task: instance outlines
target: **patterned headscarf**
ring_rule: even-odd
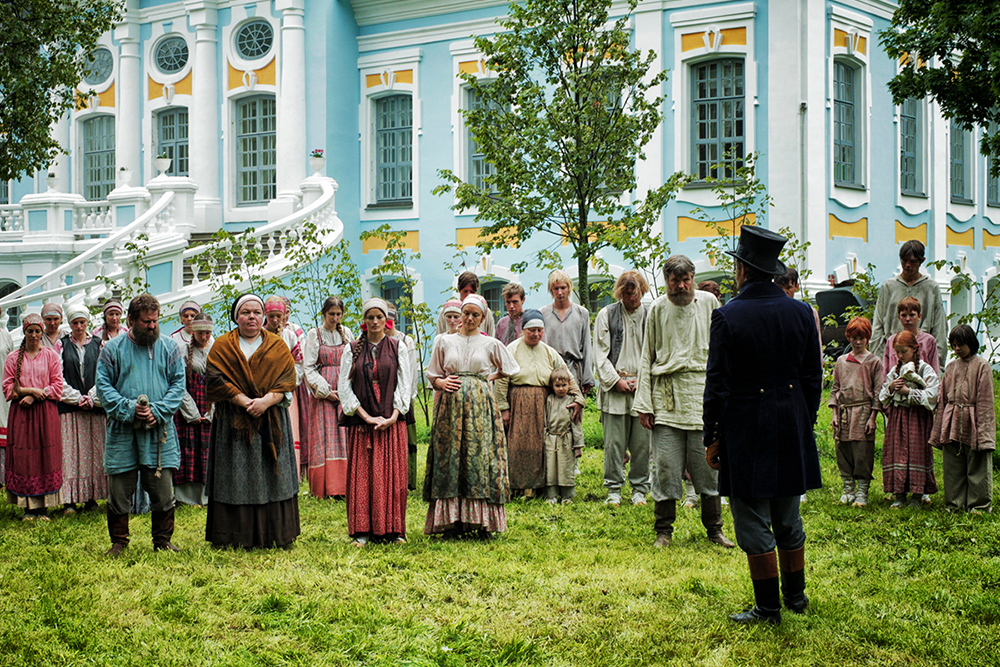
[[[104,304],[102,311],[105,315],[111,310],[118,310],[119,314],[124,314],[123,306],[120,301],[114,299],[110,299]]]
[[[442,314],[446,314],[450,312],[461,313],[462,301],[458,299],[451,299],[446,302],[442,308]]]
[[[211,316],[201,310],[195,317],[191,325],[192,331],[205,331],[212,332],[214,328],[214,322]]]
[[[32,313],[24,316],[22,319],[22,331],[25,333],[29,325],[36,325],[44,329],[44,322],[42,316],[37,314]]]
[[[463,300],[462,304],[463,310],[465,305],[471,304],[480,309],[484,317],[488,311],[488,306],[485,298],[477,294],[470,294]]]
[[[271,312],[279,312],[283,314],[287,312],[285,303],[282,297],[278,296],[270,296],[265,300],[263,309],[265,315]]]
[[[198,303],[189,300],[182,304],[179,311],[179,315],[183,315],[186,310],[194,310],[196,314],[202,310]]]
[[[50,316],[59,316],[61,319],[64,315],[62,307],[55,303],[50,302],[45,304],[44,304],[41,310],[41,316],[42,318]]]

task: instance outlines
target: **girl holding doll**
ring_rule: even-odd
[[[893,342],[898,361],[889,371],[879,395],[879,400],[886,409],[887,420],[883,449],[883,490],[895,496],[890,508],[897,509],[904,507],[907,493],[912,493],[910,504],[919,508],[922,494],[934,494],[937,490],[934,470],[933,453],[929,443],[933,421],[933,411],[937,401],[939,386],[938,376],[932,367],[921,359],[916,337],[910,331],[902,331],[896,335]]]

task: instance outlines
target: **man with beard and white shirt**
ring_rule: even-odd
[[[677,501],[684,496],[682,476],[686,466],[689,471],[695,491],[701,496],[701,518],[710,541],[727,548],[736,547],[722,532],[721,498],[718,491],[718,473],[710,468],[704,457],[702,409],[709,346],[712,312],[720,306],[713,294],[693,289],[695,269],[690,259],[682,255],[674,255],[663,263],[663,272],[668,292],[654,301],[649,310],[638,374],[638,383],[632,408],[645,428],[652,429],[654,522],[656,534],[655,547],[667,547],[671,543]]]
[[[160,336],[158,322],[160,306],[156,298],[147,293],[133,298],[128,307],[128,334],[111,339],[103,348],[98,363],[96,384],[98,396],[108,416],[108,424],[104,466],[109,477],[108,528],[112,546],[105,555],[118,556],[129,544],[129,518],[130,500],[138,481],[149,495],[152,512],[152,534],[154,550],[179,551],[170,541],[174,530],[174,499],[172,477],[180,462],[180,452],[173,417],[181,405],[186,389],[185,364],[177,344],[167,336]]]

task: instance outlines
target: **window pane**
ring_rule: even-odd
[[[375,100],[375,112],[376,202],[406,201],[412,198],[412,98],[408,95],[393,95]]]
[[[237,104],[237,152],[236,161],[238,178],[237,205],[257,205],[265,203],[276,197],[276,101],[270,96],[240,100]]]
[[[854,69],[840,61],[834,63],[834,182],[850,184],[856,183],[855,158],[854,148],[855,138]]]
[[[699,180],[715,176],[722,177],[733,174],[743,154],[744,136],[744,62],[737,58],[698,64],[693,68],[694,92],[692,115],[693,120],[692,137],[693,171]],[[724,166],[719,161],[726,161]]]
[[[115,186],[115,122],[113,116],[100,116],[83,121],[84,137],[84,195],[88,200],[95,201],[103,200]]]

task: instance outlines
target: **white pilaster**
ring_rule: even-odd
[[[116,169],[126,168],[134,174],[141,174],[141,118],[140,113],[142,84],[139,47],[140,27],[131,17],[127,17],[125,22],[118,25],[115,29],[115,37],[120,45],[120,52],[115,105],[117,109],[116,132]]]
[[[269,219],[275,219],[274,213],[289,214],[301,199],[300,185],[306,177],[307,150],[306,146],[305,55],[304,0],[278,0],[275,8],[282,12],[280,76],[278,83],[277,126],[277,195],[278,201],[269,206]]]
[[[193,98],[191,106],[190,139],[190,179],[197,184],[197,194],[194,198],[194,221],[197,231],[210,232],[217,230],[222,224],[222,205],[219,188],[219,141],[220,137],[218,91],[217,3],[213,0],[189,0],[186,4],[191,22],[196,31],[193,67]]]
[[[651,50],[657,55],[649,69],[647,80],[664,69],[663,44],[662,7],[657,6],[646,9],[638,7],[634,13],[635,37],[636,50],[644,53]],[[647,192],[657,188],[664,183],[665,163],[666,155],[664,149],[663,122],[661,122],[644,148],[646,159],[636,166],[637,183],[636,197],[644,199]],[[658,88],[649,90],[649,96],[662,96],[661,111],[665,117],[668,111],[667,82],[663,82]],[[663,238],[666,233],[663,210],[660,212],[654,231]],[[648,277],[655,293],[657,278],[655,274]],[[668,244],[671,239],[664,239]]]
[[[828,188],[832,178],[830,160],[827,154],[827,134],[828,112],[826,108],[826,74],[827,60],[825,50],[827,23],[824,5],[810,0],[800,0],[801,28],[802,34],[799,57],[803,64],[800,71],[803,108],[800,110],[802,134],[801,141],[801,167],[803,171],[801,200],[803,238],[811,243],[807,251],[807,264],[813,273],[803,286],[811,292],[829,287],[827,277],[832,267],[827,267],[828,213]]]

